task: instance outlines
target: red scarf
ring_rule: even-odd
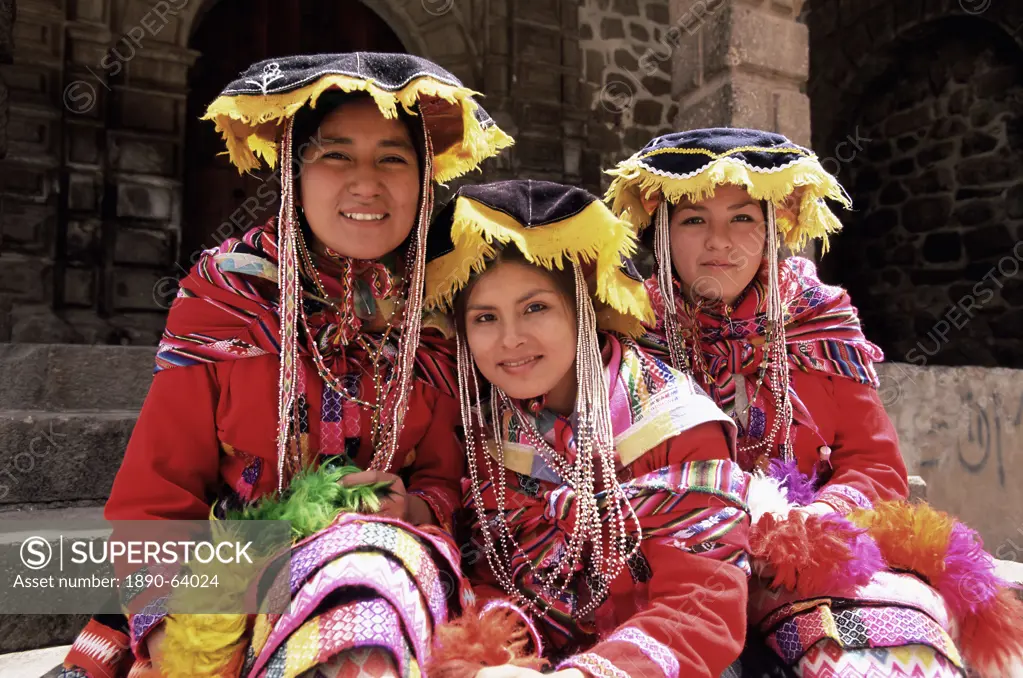
[[[698,380],[722,409],[736,420],[736,373],[745,377],[749,414],[745,427],[739,420],[740,445],[755,443],[772,427],[767,414],[775,409],[764,407],[764,399],[770,397],[768,376],[757,390],[758,370],[763,360],[767,325],[767,266],[765,261],[732,310],[721,303],[693,304],[684,298],[675,278],[675,302],[687,348]],[[878,387],[878,378],[872,364],[883,359],[882,351],[864,337],[857,313],[844,289],[820,282],[812,261],[799,257],[790,257],[779,264],[779,283],[784,311],[788,364],[805,372],[815,371]],[[646,285],[658,318],[663,318],[664,305],[656,280],[652,278]],[[788,387],[796,419],[811,421],[808,412],[792,389],[790,380]],[[657,345],[665,346],[661,320],[648,338]],[[744,468],[749,468],[753,460],[739,459]],[[781,451],[776,447],[769,456],[779,456]],[[701,352],[697,355],[692,352],[697,342]],[[775,443],[781,445],[785,436],[779,435]]]

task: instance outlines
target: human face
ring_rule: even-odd
[[[327,116],[320,125],[316,136],[303,145],[302,152],[300,203],[310,227],[320,246],[327,247],[343,256],[358,259],[377,259],[396,249],[408,236],[416,219],[419,199],[420,179],[418,159],[407,128],[399,119],[385,119],[371,99],[360,99],[342,105]]]
[[[766,228],[763,210],[759,202],[752,199],[746,190],[738,186],[724,185],[718,187],[713,196],[698,203],[684,202],[677,204],[671,214],[670,233],[672,262],[687,295],[694,301],[699,298],[731,305],[752,281],[758,270],[764,253]]]
[[[547,396],[546,405],[560,414],[569,414],[574,410],[576,391],[575,361],[577,334],[574,310],[568,296],[559,289],[553,277],[537,267],[522,262],[502,262],[491,267],[483,273],[469,291],[464,318],[465,334],[469,348],[482,375],[512,398],[523,399]]]

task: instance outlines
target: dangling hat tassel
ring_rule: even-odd
[[[378,447],[370,464],[371,470],[388,471],[397,451],[415,368],[415,359],[421,334],[426,260],[426,248],[428,231],[433,211],[434,193],[432,184],[434,163],[432,142],[424,116],[420,115],[424,140],[424,151],[422,181],[422,193],[415,233],[409,251],[413,263],[405,270],[410,271],[402,322],[401,338],[395,368],[379,404],[388,418]]]
[[[301,299],[297,245],[298,220],[295,212],[292,149],[294,118],[289,118],[285,126],[282,142],[281,178],[282,194],[278,223],[278,279],[280,294],[279,308],[280,318],[280,361],[277,454],[278,492],[282,491],[285,484],[286,462],[289,456],[291,436],[297,419],[293,414],[297,404],[298,380],[298,349],[297,328]]]
[[[773,202],[767,200],[767,232],[766,255],[768,267],[768,291],[767,306],[768,344],[765,348],[771,374],[769,376],[775,403],[779,403],[779,410],[777,414],[781,419],[781,425],[784,430],[783,457],[786,461],[791,461],[794,457],[790,442],[793,411],[789,390],[789,370],[786,352],[785,315],[785,306],[781,296],[779,269],[779,256],[780,244],[777,223],[776,207]]]
[[[656,210],[655,217],[655,256],[657,267],[657,283],[662,298],[664,310],[664,327],[672,366],[678,370],[691,374],[691,366],[682,338],[675,300],[672,276],[672,264],[670,246],[668,203],[666,199],[662,199]]]

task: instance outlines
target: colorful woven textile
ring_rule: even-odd
[[[927,645],[910,645],[902,647],[847,650],[831,641],[825,641],[810,649],[795,668],[796,674],[803,678],[959,678],[965,674],[957,665]]]

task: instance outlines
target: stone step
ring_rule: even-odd
[[[62,614],[16,615],[0,614],[0,653],[19,653],[0,657],[0,676],[4,676],[3,670],[19,666],[23,660],[18,657],[27,651],[71,643],[90,617],[86,614]],[[2,543],[16,538],[21,524],[30,521],[44,521],[70,525],[77,521],[102,521],[102,507],[46,509],[25,508],[0,513],[0,550],[11,545]],[[37,673],[15,673],[9,675],[28,676],[41,676],[63,660],[62,653]],[[34,663],[39,657],[26,657],[24,661]],[[69,531],[64,536],[72,536],[75,532]]]
[[[60,344],[0,344],[0,410],[139,410],[151,382],[156,348],[142,347]]]
[[[38,504],[50,502],[102,502],[107,498],[138,415],[136,410],[97,411],[69,411],[55,412],[24,410],[0,411],[0,507],[16,504]]]
[[[0,678],[45,678],[50,675],[57,676],[58,672],[55,668],[61,665],[71,645],[61,645],[54,647],[48,647],[36,650],[5,654],[0,654]]]

